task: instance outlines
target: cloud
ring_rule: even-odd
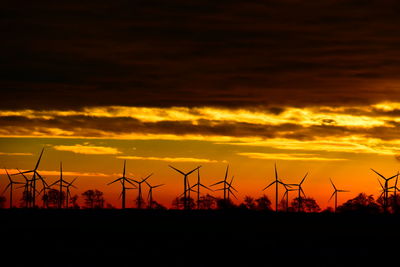
[[[216,163],[220,161],[208,159],[195,158],[177,157],[173,158],[169,157],[152,157],[132,156],[118,156],[117,158],[121,159],[136,160],[153,160],[157,161],[176,162],[188,162],[207,163]]]
[[[248,153],[244,152],[242,153],[236,153],[239,155],[254,159],[271,160],[282,160],[303,161],[341,161],[346,160],[348,159],[340,158],[334,158],[324,157],[313,154],[309,154],[293,153],[289,154],[279,153]]]
[[[93,146],[76,144],[76,145],[71,146],[65,145],[59,145],[52,147],[56,150],[63,151],[67,151],[79,154],[99,155],[108,154],[119,154],[121,153],[118,149],[110,147],[97,146]]]
[[[43,3],[27,4],[22,7],[10,0],[1,7],[7,15],[3,20],[7,27],[3,29],[2,47],[3,55],[0,70],[0,83],[5,101],[1,108],[19,109],[25,107],[40,109],[68,108],[79,109],[85,106],[108,106],[112,105],[169,107],[174,106],[214,106],[237,107],[269,106],[278,103],[283,105],[308,106],[317,104],[338,105],[351,105],[363,103],[374,103],[386,100],[400,101],[398,46],[399,38],[397,31],[400,24],[396,1],[294,1],[288,0],[259,2],[233,0],[228,2],[208,0],[197,2],[167,1],[153,0],[134,2],[116,0],[111,5],[104,0],[96,1],[96,4],[74,0],[54,6]],[[54,38],[60,36],[68,38]]]
[[[30,156],[34,154],[31,153],[16,153],[4,152],[0,152],[0,155],[11,156]]]
[[[95,172],[79,172],[63,171],[63,176],[67,176],[84,177],[110,177],[111,175],[103,173]],[[55,171],[51,170],[39,170],[38,172],[43,176],[59,176],[61,171],[57,170]],[[7,169],[8,173],[11,174],[17,174],[20,172],[16,169]],[[4,169],[0,169],[0,174],[6,174],[5,170]],[[26,171],[28,170],[26,170],[20,169],[21,172]]]

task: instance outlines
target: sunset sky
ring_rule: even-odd
[[[377,0],[373,1],[346,0],[308,1],[287,0],[265,1],[153,1],[97,1],[69,1],[65,3],[50,1],[15,2],[9,1],[3,5],[0,27],[2,32],[0,70],[1,103],[0,108],[0,165],[14,173],[17,167],[24,170],[33,169],[41,148],[46,148],[38,171],[50,181],[57,179],[59,164],[62,160],[67,181],[78,176],[76,194],[96,188],[104,192],[107,202],[119,207],[119,184],[106,186],[111,181],[121,176],[123,161],[127,160],[128,177],[139,178],[154,173],[149,182],[166,186],[154,190],[154,199],[169,207],[174,197],[182,193],[182,176],[170,169],[167,164],[188,171],[200,165],[203,184],[209,185],[223,178],[226,166],[230,165],[230,177],[234,175],[240,203],[247,194],[258,198],[264,193],[274,200],[274,190],[260,191],[274,179],[274,162],[284,182],[297,183],[309,171],[304,187],[305,194],[316,199],[322,208],[334,205],[327,200],[333,192],[328,178],[333,178],[338,188],[352,191],[339,195],[339,204],[361,192],[378,196],[380,187],[371,167],[390,177],[398,172],[400,155],[400,7],[396,1]],[[132,207],[136,191],[129,191],[128,207]],[[6,186],[6,177],[1,169],[0,191]],[[195,183],[195,176],[190,176],[191,183]]]

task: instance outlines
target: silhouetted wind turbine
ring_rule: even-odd
[[[155,185],[155,186],[150,185],[146,180],[145,182],[149,188],[148,197],[149,204],[149,208],[152,209],[153,205],[153,189],[156,188],[163,186],[164,184]]]
[[[385,177],[373,169],[372,168],[370,169],[374,172],[385,181],[384,186],[384,196],[383,200],[384,211],[387,212],[388,198],[389,190],[388,182],[395,177],[399,175],[397,174],[396,174],[388,178]]]
[[[12,208],[13,200],[13,185],[16,184],[24,184],[24,183],[16,181],[14,181],[12,180],[10,175],[7,170],[8,169],[5,169],[9,182],[5,189],[4,190],[2,194],[3,194],[8,190],[6,189],[11,189],[9,190],[10,192],[9,204],[10,209]]]
[[[229,169],[229,165],[228,164],[226,170],[225,174],[224,179],[209,186],[214,186],[219,184],[223,184],[223,188],[221,189],[216,190],[216,191],[223,190],[223,198],[225,202],[227,199],[227,187],[229,184],[227,181],[228,173]]]
[[[333,197],[335,196],[335,208],[334,212],[336,213],[337,207],[337,197],[338,193],[343,192],[348,192],[350,191],[346,190],[337,189],[332,180],[331,178],[330,181],[334,189],[334,191],[332,195],[331,196],[328,201],[330,201],[332,198]]]
[[[288,212],[289,208],[289,192],[292,191],[297,191],[297,189],[292,189],[289,185],[284,183],[284,182],[281,181],[281,183],[284,187],[285,188],[285,192],[282,198],[282,200],[284,200],[286,196],[286,212]]]
[[[278,212],[278,184],[282,184],[283,183],[279,180],[278,175],[277,169],[276,166],[276,162],[274,165],[275,177],[275,181],[272,182],[266,187],[261,191],[264,191],[265,190],[274,184],[275,184],[275,188],[276,194],[275,199],[276,197],[276,207],[275,211]]]
[[[302,188],[302,184],[305,180],[308,175],[308,172],[307,172],[299,184],[287,184],[290,186],[296,186],[298,187],[297,191],[298,189],[298,212],[300,212],[302,205],[302,203],[301,192],[305,198],[306,196]]]
[[[188,174],[189,175],[198,169],[202,167],[200,166],[199,166],[192,170],[186,173],[170,165],[167,165],[171,168],[178,172],[184,176],[184,182],[183,180],[184,188],[183,192],[184,198],[184,209],[188,209],[187,200],[187,187],[188,181],[187,183],[188,178]]]
[[[125,186],[125,182],[127,182],[132,185],[136,187],[136,185],[131,182],[125,175],[126,171],[126,160],[124,160],[123,173],[122,177],[118,178],[115,180],[107,184],[108,185],[110,185],[118,181],[120,181],[120,182],[122,186],[122,190],[121,194],[122,200],[122,209],[125,209],[126,199],[126,191],[127,187]]]
[[[396,212],[397,210],[397,191],[400,189],[397,187],[398,181],[399,172],[398,171],[396,178],[395,183],[396,184],[388,189],[393,189],[394,194],[393,195],[393,199],[394,205],[393,205]]]
[[[68,183],[66,187],[66,207],[68,210],[69,206],[69,197],[71,197],[70,191],[70,187],[72,187],[76,189],[78,188],[74,185],[73,184],[76,180],[78,178],[75,178],[71,181],[73,182]]]
[[[17,167],[17,169],[20,175],[21,174],[25,181],[24,185],[17,188],[24,188],[23,195],[23,197],[25,201],[25,208],[26,208],[30,207],[31,203],[31,199],[33,194],[32,187],[33,177],[32,179],[28,179]],[[36,179],[35,177],[34,179]]]
[[[232,194],[235,198],[236,199],[237,199],[236,195],[233,193],[232,189],[236,192],[238,192],[232,185],[234,178],[234,176],[232,176],[232,178],[230,182],[227,187],[228,199],[229,201],[230,199],[230,194]]]
[[[36,189],[36,176],[38,176],[40,180],[44,181],[42,177],[37,171],[38,168],[44,151],[44,147],[41,152],[38,160],[36,164],[34,169],[32,170],[25,171],[20,174],[22,174],[33,173],[32,182],[32,192],[33,190],[32,199],[32,203],[33,207],[35,207],[36,199],[36,194],[37,190]],[[18,174],[13,174],[16,175]]]
[[[200,187],[202,187],[209,190],[213,191],[213,190],[204,185],[200,182],[200,172],[198,168],[197,170],[198,176],[197,183],[192,186],[192,188],[198,187],[197,188],[197,209],[200,209]]]
[[[151,173],[151,174],[144,178],[140,181],[135,180],[130,178],[128,178],[130,181],[135,182],[138,186],[138,190],[137,207],[139,209],[141,209],[142,203],[142,183],[147,182],[145,181],[153,175],[153,173]]]

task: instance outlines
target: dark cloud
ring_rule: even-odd
[[[54,136],[54,129],[66,131],[58,134],[63,136],[108,137],[133,134],[143,135],[150,134],[170,134],[178,136],[189,135],[215,136],[234,137],[254,137],[266,139],[275,138],[285,138],[304,141],[313,140],[329,139],[333,137],[360,136],[367,138],[374,138],[384,140],[398,140],[400,133],[399,123],[394,121],[388,121],[385,126],[365,127],[358,127],[342,126],[331,123],[324,123],[310,126],[292,123],[286,123],[275,125],[250,123],[230,121],[218,121],[202,119],[195,121],[172,121],[144,122],[137,119],[125,117],[117,117],[113,118],[107,117],[73,116],[56,116],[50,119],[42,119],[38,118],[32,119],[21,116],[2,116],[0,119],[0,135],[5,136],[12,136],[25,135],[23,136],[45,135]]]
[[[0,29],[2,33],[0,69],[0,86],[3,92],[2,109],[29,107],[38,109],[65,108],[99,105],[170,106],[212,106],[245,107],[288,105],[302,106],[318,104],[335,105],[367,104],[385,100],[400,100],[398,81],[400,77],[400,18],[398,1],[369,1],[350,0],[306,1],[281,0],[271,1],[185,1],[181,0],[163,1],[151,0],[121,1],[74,1],[66,2],[42,1],[27,2],[9,1],[2,6]]]

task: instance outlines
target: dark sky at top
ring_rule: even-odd
[[[149,0],[137,1],[76,1],[9,1],[3,2],[0,19],[1,37],[0,84],[3,99],[0,109],[29,108],[43,109],[62,108],[78,108],[84,106],[105,105],[160,106],[224,106],[231,107],[250,106],[293,105],[298,106],[319,104],[334,105],[347,105],[373,103],[385,100],[400,101],[400,5],[395,1],[361,1],[357,0],[329,1],[234,1],[209,0],[197,1],[178,0],[160,1]]]

